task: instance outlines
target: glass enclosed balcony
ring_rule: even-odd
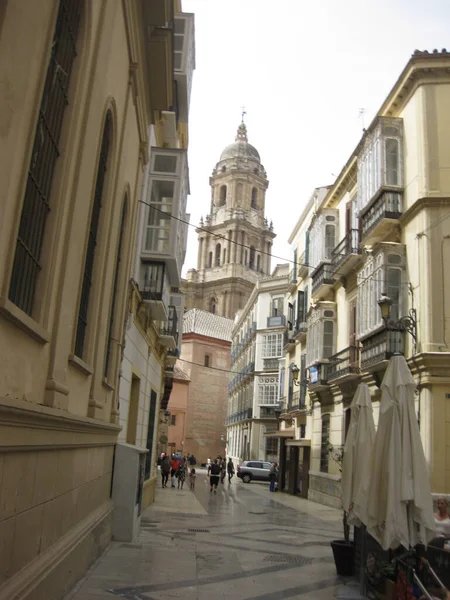
[[[178,95],[178,108],[181,121],[187,124],[188,120],[191,92],[193,72],[195,68],[195,46],[194,23],[194,15],[189,13],[179,13],[175,15],[174,24],[174,68],[175,78]]]

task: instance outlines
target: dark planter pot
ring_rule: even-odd
[[[353,543],[348,543],[344,540],[334,540],[330,542],[333,552],[337,575],[350,576],[354,574],[354,547]]]

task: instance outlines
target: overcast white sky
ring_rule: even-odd
[[[266,217],[273,220],[276,237],[272,254],[290,259],[290,251],[287,240],[314,187],[332,184],[362,135],[362,125],[358,109],[365,108],[364,123],[368,125],[416,48],[423,50],[450,48],[450,0],[182,0],[183,11],[195,13],[196,43],[196,63],[191,101],[189,162],[191,195],[188,204],[192,225],[198,225],[200,216],[208,213],[210,200],[209,177],[224,148],[233,142],[241,116],[241,106],[245,106],[249,141],[259,152],[270,182],[266,198]],[[189,227],[188,248],[183,272],[196,266],[197,236],[193,227]],[[281,260],[272,258],[272,268]]]

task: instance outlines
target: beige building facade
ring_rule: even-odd
[[[60,599],[110,542],[113,507],[110,497],[114,447],[120,431],[119,380],[124,331],[127,320],[128,282],[134,255],[138,209],[149,151],[149,129],[173,103],[173,31],[170,27],[175,5],[169,1],[111,0],[51,0],[44,2],[6,0],[0,10],[1,97],[0,104],[1,161],[0,288],[0,598]]]
[[[450,259],[450,120],[447,108],[450,98],[450,53],[416,51],[332,186],[308,205],[297,223],[290,240],[297,272],[296,283],[289,297],[290,306],[297,304],[291,342],[286,349],[285,372],[299,371],[298,385],[284,385],[284,416],[295,419],[295,425],[305,424],[306,433],[303,442],[297,429],[285,439],[283,459],[289,472],[293,446],[310,445],[309,498],[328,504],[340,506],[340,470],[328,451],[328,445],[343,445],[350,418],[349,404],[360,381],[366,382],[371,390],[375,419],[377,423],[381,383],[389,358],[395,353],[403,353],[407,359],[417,385],[416,409],[423,444],[430,471],[432,492],[449,494],[450,490],[450,351],[448,329],[450,309],[450,292],[446,284],[446,265]],[[389,320],[383,320],[378,302],[384,294],[392,300]],[[295,402],[294,394],[302,395],[302,403]],[[292,473],[300,471],[297,464]]]

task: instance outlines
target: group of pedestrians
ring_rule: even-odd
[[[188,462],[185,456],[182,458],[175,454],[170,455],[164,453],[161,458],[161,472],[162,488],[168,488],[169,475],[171,478],[171,487],[173,488],[177,487],[182,490],[187,477],[189,476],[190,489],[194,491],[195,487],[196,471],[192,465],[189,471]],[[191,466],[192,464],[192,456],[191,459]]]

